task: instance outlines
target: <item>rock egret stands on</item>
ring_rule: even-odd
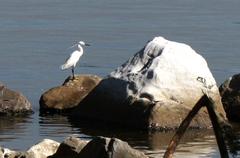
[[[72,69],[72,73],[73,79],[75,78],[74,73],[74,69],[76,65],[83,53],[83,49],[82,46],[89,46],[91,45],[84,43],[86,42],[80,41],[78,43],[73,45],[72,47],[76,46],[77,44],[77,50],[73,51],[70,56],[66,61],[65,64],[61,65],[61,69],[63,70],[71,68]]]

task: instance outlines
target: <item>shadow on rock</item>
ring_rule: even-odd
[[[71,121],[78,119],[82,119],[87,120],[91,122],[95,122],[108,125],[115,126],[115,125],[120,127],[122,126],[134,128],[141,128],[145,127],[145,130],[148,125],[147,120],[149,116],[149,109],[151,109],[151,105],[147,105],[147,103],[143,102],[134,102],[133,99],[126,100],[127,94],[123,92],[127,87],[127,82],[117,79],[111,78],[109,79],[105,79],[100,82],[82,101],[73,111],[73,113],[69,116]],[[113,92],[113,87],[116,87]]]

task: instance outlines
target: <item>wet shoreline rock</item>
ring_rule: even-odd
[[[216,102],[218,111],[224,119],[226,118],[221,99],[216,82],[212,75],[204,58],[193,50],[191,47],[185,44],[167,40],[162,37],[155,37],[152,41],[148,42],[144,48],[137,53],[135,55],[105,78],[81,101],[79,105],[75,107],[71,116],[71,120],[78,119],[88,119],[94,121],[111,122],[117,124],[125,125],[133,128],[152,129],[177,129],[181,122],[192,108],[203,95],[204,92],[207,92],[211,98]],[[212,126],[206,109],[202,109],[191,123],[190,128],[211,128]]]
[[[5,148],[0,148],[0,157],[17,158],[64,158],[68,157],[75,158],[97,158],[95,157],[113,158],[127,157],[136,158],[148,158],[144,153],[135,149],[128,145],[128,143],[116,138],[97,137],[89,141],[82,140],[78,138],[73,136],[69,136],[61,143],[49,139],[45,139],[39,143],[33,146],[27,151],[15,151]]]
[[[69,157],[73,158],[78,156],[78,155],[81,151],[87,144],[90,141],[85,141],[73,136],[70,136],[68,137],[61,143],[56,152],[56,153],[48,157],[49,158],[62,158]]]
[[[92,140],[83,148],[79,154],[78,158],[94,158],[98,157],[107,158],[131,158],[149,158],[145,154],[140,151],[136,150],[129,146],[127,142],[121,141],[122,140],[115,138],[97,137]]]
[[[50,139],[45,139],[43,140],[29,148],[27,151],[16,151],[6,148],[1,148],[2,153],[1,152],[0,155],[2,154],[2,158],[3,157],[10,158],[47,158],[49,156],[53,155],[57,150],[60,144],[60,143]]]
[[[50,89],[42,94],[39,101],[40,105],[40,110],[42,113],[51,112],[66,112],[70,110],[74,107],[78,105],[91,90],[100,82],[101,78],[95,75],[76,75],[74,80],[72,80],[71,76],[68,77],[61,86],[58,86]]]
[[[228,118],[230,121],[239,122],[240,122],[240,74],[236,74],[234,75],[228,79],[221,85],[220,84],[219,90],[222,97],[222,102]]]
[[[25,96],[19,92],[17,92],[7,88],[7,87],[0,83],[0,115],[20,115],[28,113],[33,113],[32,106],[31,104]]]

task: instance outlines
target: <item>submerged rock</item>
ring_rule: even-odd
[[[32,107],[30,103],[24,95],[19,92],[14,91],[9,89],[2,84],[0,82],[0,114],[3,115],[16,115],[28,113],[32,113]]]
[[[71,77],[67,78],[64,82],[62,86],[60,86],[52,88],[44,93],[41,97],[39,103],[40,101],[40,109],[42,112],[57,111],[64,111],[69,110],[78,105],[91,90],[98,84],[101,79],[101,78],[95,75],[77,75],[73,81]]]
[[[79,119],[81,117],[91,119],[97,121],[104,121],[126,125],[133,127],[160,129],[168,129],[177,128],[186,115],[203,95],[203,93],[207,93],[217,104],[218,111],[225,117],[217,85],[212,75],[204,58],[198,54],[188,45],[167,40],[162,37],[155,37],[152,41],[148,42],[144,48],[137,53],[125,63],[114,71],[106,78],[102,80],[99,84],[74,110],[74,116]],[[190,126],[194,128],[206,128],[211,127],[211,122],[206,111],[202,109],[192,122]]]
[[[221,96],[222,96],[222,101],[224,108],[226,112],[227,118],[231,121],[233,121],[240,122],[240,74],[235,74],[235,75],[226,80],[219,88]]]

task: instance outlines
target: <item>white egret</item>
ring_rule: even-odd
[[[76,66],[76,65],[83,53],[83,47],[81,46],[90,46],[90,45],[82,41],[77,42],[79,43],[73,45],[72,47],[76,46],[77,44],[77,49],[71,53],[70,57],[69,57],[63,65],[61,65],[61,69],[63,70],[71,68],[72,69],[72,73],[73,79],[75,78],[74,73],[74,69]]]

